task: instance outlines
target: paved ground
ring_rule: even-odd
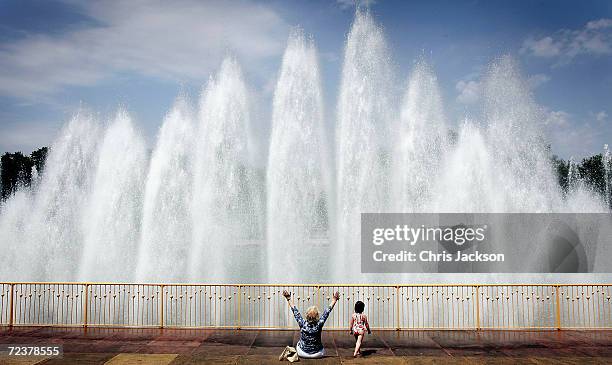
[[[295,345],[299,333],[292,331],[130,329],[103,329],[16,327],[12,329],[0,327],[0,344],[63,344],[65,354],[60,358],[28,358],[0,357],[0,364],[187,364],[204,363],[237,364],[279,363],[278,357],[285,345]],[[324,331],[324,343],[328,356],[321,360],[300,360],[304,363],[331,364],[350,363],[391,364],[470,364],[474,363],[491,364],[529,363],[534,364],[560,363],[565,364],[612,364],[612,331],[449,331],[396,331],[376,332],[366,339],[363,358],[352,359],[354,339],[345,332],[335,331]]]

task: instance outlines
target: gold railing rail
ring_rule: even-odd
[[[372,329],[387,330],[435,329],[612,329],[612,284],[421,284],[409,285],[313,284],[159,284],[72,282],[0,282],[0,326],[156,327],[171,328],[295,329],[297,326],[282,294],[283,289],[292,292],[294,302],[302,312],[311,305],[326,306],[335,291],[341,292],[341,298],[329,317],[326,329],[346,329],[356,300],[364,301]]]

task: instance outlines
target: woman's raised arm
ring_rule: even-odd
[[[288,304],[290,307],[291,309],[294,306],[292,302],[292,297],[291,293],[286,290],[283,290],[283,295],[286,299]]]
[[[329,306],[323,312],[319,320],[319,324],[322,326],[325,322],[333,309],[336,303],[339,299],[340,298],[340,294],[341,293],[337,292],[333,294],[333,298]]]
[[[290,308],[293,313],[295,318],[297,322],[301,329],[305,324],[305,321],[301,315],[299,311],[295,306],[292,301],[292,297],[291,293],[285,290],[283,292],[283,296],[285,297]]]
[[[340,296],[339,290],[333,294],[333,298],[330,307],[333,308],[338,300],[339,300]]]

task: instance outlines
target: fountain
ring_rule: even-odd
[[[395,282],[407,276],[360,274],[360,212],[610,212],[610,153],[604,149],[605,197],[600,196],[581,180],[573,162],[570,167],[569,188],[565,193],[557,184],[540,126],[543,115],[517,65],[508,55],[495,60],[483,76],[483,114],[466,117],[452,136],[433,67],[420,59],[411,72],[403,97],[397,100],[390,56],[382,29],[368,12],[358,10],[347,38],[336,109],[334,145],[327,145],[322,84],[314,41],[297,29],[290,34],[273,98],[270,135],[266,172],[252,160],[254,153],[252,98],[237,61],[229,57],[203,90],[196,113],[185,96],[179,96],[163,122],[151,154],[126,111],[121,111],[103,128],[90,113],[80,110],[66,125],[50,148],[44,171],[31,187],[23,187],[0,205],[0,277],[4,280],[85,280],[225,282]],[[487,281],[553,281],[558,277],[530,274],[513,276],[490,274],[476,278]],[[449,281],[474,281],[475,275],[439,276],[424,274],[409,277],[414,282]],[[596,265],[602,265],[611,250],[602,247]],[[597,281],[599,276],[579,274],[566,278]]]
[[[324,252],[319,255],[320,260],[312,260],[312,255],[320,246],[315,238],[327,238],[329,224],[328,215],[330,203],[331,178],[323,125],[323,103],[317,56],[313,41],[306,38],[301,30],[296,30],[291,35],[288,42],[274,96],[267,176],[267,235],[268,281],[276,281],[280,279],[290,282],[297,282],[312,271],[328,270],[327,256]]]
[[[402,105],[399,122],[393,129],[396,139],[393,143],[395,150],[392,156],[392,187],[393,205],[391,210],[397,212],[425,212],[431,209],[430,204],[433,200],[432,189],[439,178],[436,173],[439,169],[447,142],[447,130],[442,105],[442,101],[436,77],[432,69],[425,61],[421,60],[416,65],[410,77]]]
[[[360,276],[360,212],[382,212],[386,210],[388,198],[388,154],[384,149],[388,125],[392,115],[390,89],[392,78],[388,52],[384,35],[380,27],[375,24],[370,14],[358,10],[351,30],[347,38],[337,110],[336,152],[337,174],[337,232],[332,256],[336,257],[334,277],[341,278],[354,278]]]
[[[248,92],[238,63],[231,57],[224,61],[216,78],[211,78],[201,97],[198,129],[195,145],[194,178],[192,204],[192,223],[193,231],[189,261],[189,279],[196,282],[210,280],[220,282],[229,277],[237,277],[240,273],[233,255],[227,254],[232,247],[255,236],[261,222],[255,178],[249,166],[250,150],[252,144],[249,140],[249,133],[251,118]]]
[[[35,255],[34,251],[39,247],[30,244],[26,239],[25,234],[26,225],[28,225],[28,218],[32,201],[32,195],[30,191],[24,189],[17,191],[8,199],[4,202],[0,208],[0,245],[2,252],[0,268],[0,277],[16,280],[26,280],[41,276],[30,270],[40,263],[34,259]],[[25,266],[20,268],[18,265],[25,264],[28,260],[33,260]],[[16,244],[16,242],[21,242],[21,244]]]
[[[147,155],[144,140],[134,128],[132,121],[126,111],[120,110],[104,134],[99,151],[97,165],[89,199],[83,215],[83,255],[80,261],[78,279],[83,280],[110,281],[130,281],[135,268],[133,259],[137,254],[144,182],[146,177]]]
[[[489,153],[488,147],[485,138],[474,122],[466,119],[460,127],[456,144],[453,153],[448,154],[440,177],[436,184],[436,194],[432,204],[431,212],[449,212],[456,213],[469,212],[480,213],[496,211],[501,205],[501,196],[489,192],[496,192],[495,176],[491,173],[494,169],[494,161]]]
[[[193,117],[191,108],[184,96],[180,96],[167,116],[159,132],[157,144],[152,154],[147,179],[145,184],[141,230],[141,237],[138,250],[135,278],[139,281],[185,281],[187,278],[190,244],[192,236],[191,197],[193,179],[192,158],[193,132]]]
[[[12,255],[3,256],[2,269],[4,277],[26,280],[76,280],[77,266],[82,254],[82,210],[86,203],[90,185],[95,168],[94,162],[97,150],[98,128],[91,113],[80,109],[63,129],[58,138],[50,147],[53,151],[46,160],[47,169],[35,191],[24,192],[30,196],[25,197],[23,192],[15,195],[15,201],[9,201],[6,206],[15,210],[6,212],[3,207],[1,221],[7,219],[15,225],[1,223],[9,232],[0,232],[4,245]]]
[[[484,118],[487,124],[490,152],[496,163],[496,186],[500,187],[501,192],[489,192],[499,194],[504,198],[500,207],[495,207],[495,211],[514,212],[549,212],[558,210],[561,197],[550,164],[545,142],[542,138],[539,121],[543,119],[539,109],[534,101],[526,80],[522,78],[514,61],[507,55],[492,63],[485,78],[484,87]]]

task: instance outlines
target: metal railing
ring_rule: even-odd
[[[326,329],[347,329],[355,301],[360,300],[366,304],[366,313],[372,328],[384,330],[441,329],[612,329],[612,285],[568,284],[415,285],[278,285],[256,284],[213,285],[203,284],[56,283],[15,282],[0,284],[0,326],[148,327],[171,328],[223,328],[246,329],[250,328],[293,329],[297,326],[282,294],[283,289],[292,292],[295,303],[302,312],[314,304],[322,310],[329,302],[334,292],[339,290],[341,297],[326,323]]]

